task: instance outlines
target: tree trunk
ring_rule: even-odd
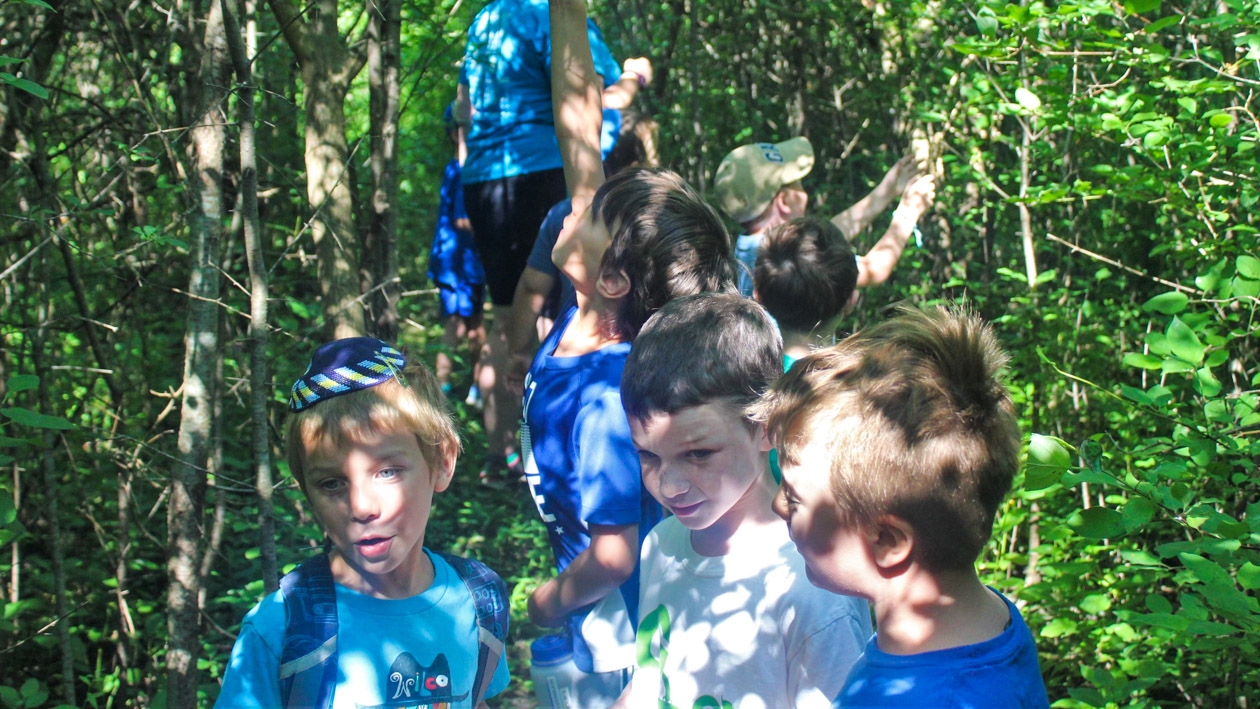
[[[397,303],[400,291],[397,249],[397,140],[400,92],[400,0],[372,0],[369,4],[368,55],[370,99],[371,168],[373,187],[369,223],[364,251],[369,264],[368,304],[374,335],[391,343],[397,339],[398,329]]]
[[[189,301],[185,341],[184,373],[178,441],[178,460],[171,474],[171,492],[168,504],[168,648],[166,661],[169,706],[197,706],[197,661],[201,645],[198,601],[200,585],[200,546],[205,487],[213,429],[215,361],[220,355],[218,337],[219,255],[222,232],[223,193],[222,184],[226,118],[218,100],[225,82],[226,40],[220,3],[212,3],[208,10],[200,64],[193,93],[199,98],[191,138],[195,159],[189,187],[196,194],[196,206],[192,214],[192,261],[188,290],[193,297]]]
[[[278,579],[273,512],[273,480],[270,465],[270,445],[267,406],[270,391],[266,355],[268,305],[268,279],[263,257],[257,198],[258,175],[257,170],[254,101],[254,89],[246,47],[242,43],[238,26],[227,5],[227,0],[222,0],[229,47],[238,83],[238,122],[240,129],[241,200],[238,208],[242,214],[246,256],[250,275],[251,400],[252,453],[258,504],[257,520],[264,587],[268,594],[278,588]]]
[[[309,206],[312,210],[311,228],[316,250],[325,329],[330,336],[336,338],[362,335],[364,331],[363,309],[359,301],[358,237],[354,225],[352,195],[348,178],[349,151],[345,133],[344,99],[352,80],[363,67],[364,57],[347,49],[337,30],[338,0],[318,0],[301,17],[291,0],[268,0],[302,69],[306,124],[305,157]]]
[[[46,503],[46,512],[52,559],[56,614],[56,628],[61,660],[60,692],[63,704],[76,705],[74,658],[69,627],[71,623],[65,576],[65,552],[59,513],[57,467],[53,452],[57,443],[55,430],[41,428],[42,446],[40,465]],[[40,302],[37,307],[37,324],[32,341],[33,353],[46,353],[56,350],[47,345],[47,335],[52,313],[47,284],[42,282],[38,286]],[[44,356],[34,356],[35,372],[39,379],[38,391],[39,407],[44,415],[56,415],[51,409],[49,391],[50,364]]]

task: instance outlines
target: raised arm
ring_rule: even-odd
[[[640,90],[650,84],[653,78],[653,71],[651,63],[647,58],[638,57],[625,60],[620,78],[614,84],[603,90],[603,107],[622,110],[631,106]]]
[[[908,155],[901,158],[885,175],[879,184],[863,198],[832,218],[831,221],[850,239],[865,230],[875,218],[883,212],[894,199],[903,194],[910,182],[922,172],[913,155]]]
[[[602,121],[602,85],[594,66],[587,30],[586,0],[553,0],[548,4],[552,42],[551,74],[552,84],[552,100],[556,132],[563,164],[566,185],[573,203],[572,214],[579,215],[583,213],[604,180],[600,149],[600,133]]]
[[[909,237],[913,232],[918,220],[930,207],[934,199],[935,191],[934,178],[930,175],[923,175],[907,186],[895,211],[890,225],[882,237],[867,254],[858,258],[858,288],[881,283],[889,278],[902,252]]]

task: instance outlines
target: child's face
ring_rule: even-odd
[[[743,503],[757,498],[749,492],[767,472],[767,455],[771,448],[762,426],[750,427],[738,412],[722,404],[704,404],[682,409],[672,414],[656,413],[645,421],[630,416],[632,438],[639,452],[643,482],[655,499],[672,512],[685,527],[692,530],[707,529]]]
[[[359,580],[394,597],[414,596],[413,584],[417,579],[417,571],[424,568],[423,540],[434,492],[444,490],[450,482],[452,463],[443,461],[440,469],[431,469],[423,456],[416,436],[408,432],[377,434],[339,449],[324,447],[306,450],[305,489],[318,521],[351,571],[350,579],[337,579],[354,587]]]
[[[604,222],[588,206],[581,214],[573,213],[565,218],[561,232],[553,249],[552,256],[553,263],[570,279],[576,290],[588,295],[592,293],[599,276],[601,261],[611,242],[611,237]]]
[[[789,533],[806,564],[807,577],[815,585],[834,592],[860,596],[864,571],[875,566],[860,531],[841,524],[838,505],[829,484],[832,451],[824,443],[812,442],[800,450],[798,462],[794,466],[781,459],[782,483],[774,501],[774,511],[788,523]]]

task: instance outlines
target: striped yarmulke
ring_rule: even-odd
[[[320,402],[337,396],[377,385],[395,376],[405,367],[406,359],[400,351],[378,339],[366,337],[357,337],[337,340],[321,346],[315,353],[306,371],[293,385],[288,408],[294,412],[300,412]]]

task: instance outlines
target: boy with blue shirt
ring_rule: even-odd
[[[836,699],[836,706],[1027,707],[1049,707],[1033,639],[1016,606],[979,580],[974,565],[989,537],[995,515],[1017,471],[1020,439],[1011,399],[1000,377],[1006,358],[988,327],[964,311],[903,309],[894,317],[801,359],[751,409],[778,444],[784,476],[775,510],[786,520],[812,583],[837,593],[865,598],[873,602],[877,631]]]
[[[634,662],[634,631],[639,544],[661,513],[643,487],[620,396],[621,372],[635,336],[650,314],[676,296],[703,291],[733,289],[734,271],[728,236],[717,215],[678,175],[664,170],[630,169],[606,181],[599,157],[600,97],[588,42],[585,0],[553,0],[550,4],[554,55],[552,70],[557,135],[573,206],[553,251],[553,261],[574,286],[577,304],[561,315],[541,347],[526,378],[522,439],[527,480],[553,543],[559,573],[532,592],[527,605],[530,619],[545,627],[569,627],[576,666],[585,672],[601,674],[599,690],[576,698],[581,706],[607,706],[621,693]]]
[[[659,523],[644,542],[641,561],[637,671],[619,706],[769,708],[828,707],[871,634],[870,611],[864,600],[836,596],[809,584],[803,560],[770,505],[777,489],[768,472],[770,444],[762,424],[747,420],[744,411],[781,373],[781,344],[773,323],[762,307],[736,294],[709,293],[673,299],[648,321],[636,341],[622,378],[622,396],[647,489],[674,515]]]
[[[491,302],[496,306],[510,306],[539,227],[549,208],[565,197],[566,191],[552,108],[550,75],[552,47],[547,0],[494,0],[479,12],[471,24],[459,81],[456,116],[468,128],[466,136],[467,158],[463,166],[465,198],[478,250],[483,262]],[[501,400],[508,395],[499,373],[507,357],[506,327],[503,323],[491,326],[478,384],[485,401],[485,429],[490,445],[488,468],[503,467],[515,455],[514,408]],[[593,21],[583,23],[605,108],[627,108],[647,78],[632,58],[623,67],[614,59]]]
[[[397,706],[484,707],[484,698],[502,691],[509,683],[502,642],[507,630],[506,591],[500,578],[477,562],[428,551],[423,544],[433,496],[450,485],[459,446],[455,425],[434,377],[421,364],[409,369],[401,352],[372,338],[347,338],[318,348],[305,374],[294,384],[286,445],[291,469],[332,547],[330,552],[313,557],[281,580],[281,590],[263,599],[246,617],[234,647],[216,707],[318,706],[333,709]]]

